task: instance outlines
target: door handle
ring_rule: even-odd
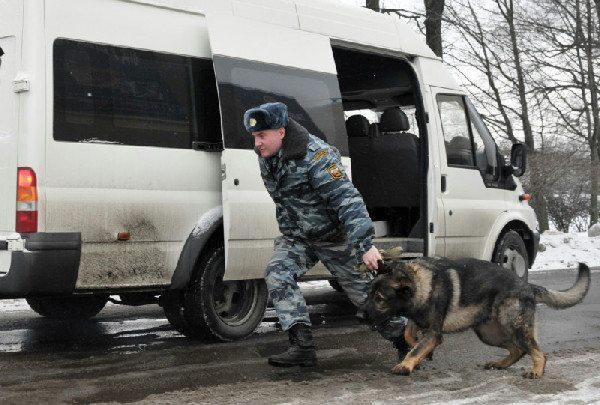
[[[441,175],[441,191],[442,193],[446,192],[447,188],[447,182],[446,175]]]

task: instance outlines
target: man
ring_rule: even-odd
[[[383,260],[378,250],[372,243],[374,229],[362,198],[344,172],[338,150],[315,136],[309,134],[307,130],[288,116],[287,107],[284,103],[268,103],[245,111],[244,124],[247,131],[253,134],[263,182],[276,205],[276,213],[281,235],[275,239],[273,255],[266,269],[265,280],[283,330],[289,333],[290,346],[285,353],[269,357],[269,364],[280,367],[293,366],[315,366],[317,361],[306,303],[296,281],[320,260],[336,278],[338,282],[353,303],[360,308],[366,301],[370,280],[363,279],[354,268],[357,263],[362,262],[371,270],[377,270],[377,260]],[[405,318],[400,318],[381,334],[393,341],[402,357],[408,350],[403,337]]]

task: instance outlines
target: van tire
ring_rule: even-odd
[[[184,290],[166,290],[161,296],[160,303],[167,319],[173,328],[180,333],[189,337],[196,337],[193,329],[184,316]]]
[[[529,259],[527,249],[523,240],[519,234],[515,231],[511,230],[510,231],[503,233],[497,241],[493,256],[492,261],[506,268],[513,270],[519,277],[525,281],[529,280],[528,279]]]
[[[98,314],[104,307],[108,300],[108,295],[91,295],[87,296],[51,297],[28,297],[26,300],[32,310],[42,316],[54,319],[68,320],[85,319],[91,318]]]
[[[183,316],[191,328],[194,337],[223,341],[231,341],[245,338],[253,332],[263,319],[267,303],[267,288],[263,279],[228,281],[223,281],[225,266],[224,247],[219,245],[208,249],[200,259],[190,285],[190,290],[185,293],[185,297]]]

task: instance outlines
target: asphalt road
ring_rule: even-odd
[[[522,371],[532,363],[527,357],[505,371],[484,371],[480,364],[504,355],[504,350],[485,346],[470,331],[446,336],[431,362],[426,362],[408,378],[388,373],[396,360],[392,345],[354,320],[354,310],[343,295],[328,288],[306,291],[313,319],[315,340],[319,351],[319,367],[307,369],[277,369],[266,365],[266,358],[287,348],[286,335],[277,331],[272,309],[254,336],[240,342],[215,344],[190,340],[173,331],[158,306],[126,307],[109,305],[92,321],[73,323],[43,319],[31,311],[6,311],[0,318],[0,404],[58,403],[221,404],[259,403],[265,404],[392,403],[530,403],[564,403],[563,398],[574,398],[581,403],[598,403],[600,398],[587,392],[600,392],[600,310],[599,273],[592,273],[592,287],[584,302],[573,308],[557,312],[540,305],[538,311],[538,334],[542,350],[548,354],[546,374],[542,380],[530,381],[521,379]],[[576,278],[575,271],[564,271],[530,273],[530,281],[554,289],[567,289]]]

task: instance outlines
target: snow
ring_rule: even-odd
[[[217,206],[204,214],[199,220],[192,232],[192,237],[197,238],[204,234],[218,221],[223,217],[223,206]]]
[[[600,266],[600,236],[589,237],[587,232],[575,233],[564,233],[554,230],[545,231],[541,236],[540,245],[540,250],[537,255],[534,265],[530,271],[543,270],[550,270],[570,268],[576,268],[579,262],[583,262],[590,267],[596,267]]]

